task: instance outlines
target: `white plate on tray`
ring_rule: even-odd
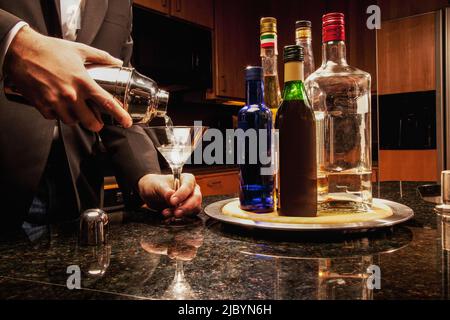
[[[374,204],[385,205],[389,206],[394,214],[386,218],[362,222],[357,222],[330,224],[293,224],[255,221],[248,219],[244,219],[222,214],[222,208],[229,203],[237,200],[236,198],[219,201],[211,204],[206,207],[204,211],[208,216],[221,222],[227,224],[235,225],[243,227],[279,231],[324,231],[347,232],[363,232],[377,229],[390,227],[407,221],[414,217],[414,213],[412,209],[402,204],[387,200],[379,199],[373,199]]]

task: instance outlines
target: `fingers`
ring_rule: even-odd
[[[201,211],[202,197],[201,191],[199,186],[197,184],[192,195],[180,206],[175,209],[174,214],[175,217],[178,218],[182,217],[183,215],[190,214],[196,214],[200,212]]]
[[[104,124],[103,123],[100,118],[97,118],[97,116],[86,104],[82,99],[81,101],[79,101],[77,105],[72,108],[73,112],[83,127],[94,132],[98,132],[102,129]]]
[[[162,215],[167,218],[172,217],[174,214],[174,209],[170,208],[166,208],[168,209],[164,209],[162,212]]]
[[[103,127],[103,123],[100,116],[96,114],[94,109],[92,109],[82,100],[77,101],[78,99],[75,93],[73,95],[63,94],[50,98],[48,102],[42,102],[36,106],[40,113],[48,120],[60,119],[64,123],[68,125],[73,125],[79,122],[87,129],[96,132],[100,131]]]
[[[113,98],[114,97],[102,88],[92,79],[88,79],[85,84],[87,94],[86,98],[92,101],[99,107],[107,112],[115,118],[124,128],[128,128],[132,126],[132,120],[130,116],[123,108],[119,102]]]
[[[168,257],[172,259],[176,259],[182,261],[190,261],[192,260],[196,257],[198,249],[194,247],[188,246],[184,244],[179,245],[175,244],[176,245],[171,245],[168,249],[167,253]]]
[[[107,65],[122,66],[123,65],[123,61],[112,56],[108,53],[105,51],[101,50],[85,45],[80,45],[80,50],[82,53],[85,59],[85,63],[87,63]]]
[[[172,196],[169,203],[174,206],[178,206],[178,205],[186,200],[194,191],[196,185],[195,178],[192,174],[183,174],[181,177],[181,185],[179,189]]]
[[[57,118],[57,114],[51,108],[47,107],[40,107],[42,108],[37,107],[38,110],[42,115],[45,119],[50,120],[56,120]]]
[[[146,251],[153,254],[163,255],[167,255],[168,248],[167,244],[163,243],[152,243],[141,241],[141,247]]]
[[[167,218],[174,217],[181,217],[190,214],[196,214],[201,211],[202,197],[200,187],[196,184],[194,175],[189,174],[183,174],[181,180],[181,188],[176,192],[172,189],[173,179],[172,175],[155,175],[151,177],[144,178],[140,180],[139,185],[141,196],[145,201],[150,203],[151,206],[152,201],[164,201],[162,208],[167,208],[162,211],[162,215]]]
[[[165,183],[161,183],[159,187],[159,194],[163,197],[166,202],[166,203],[170,204],[170,200],[173,195],[174,195],[175,191],[172,189],[170,184],[169,183],[169,179],[166,179],[168,180],[163,182]]]
[[[78,122],[74,114],[71,106],[64,104],[64,102],[55,97],[56,98],[51,98],[49,102],[45,103],[45,102],[38,104],[37,108],[45,118],[51,120],[56,119],[60,119],[64,123],[68,125],[73,125]]]
[[[96,106],[94,102],[93,104],[92,101],[86,100],[85,101],[85,102],[87,106],[92,112],[96,118],[99,122],[103,123],[102,118],[101,112],[99,110]]]

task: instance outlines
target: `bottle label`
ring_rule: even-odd
[[[262,35],[261,36],[261,48],[273,48],[277,49],[277,35],[273,33],[266,33]]]
[[[285,82],[296,81],[303,81],[304,79],[304,67],[302,62],[289,62],[285,64]]]

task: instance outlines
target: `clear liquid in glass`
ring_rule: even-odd
[[[170,167],[179,167],[184,165],[191,155],[193,150],[192,151],[192,147],[188,146],[161,146],[157,148],[158,150],[163,156],[166,160]]]

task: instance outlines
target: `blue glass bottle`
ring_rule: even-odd
[[[239,111],[238,120],[238,128],[242,130],[249,138],[241,139],[238,146],[238,156],[241,160],[239,165],[240,169],[240,201],[241,209],[258,213],[272,212],[274,208],[274,200],[273,195],[274,181],[273,170],[270,169],[272,163],[266,159],[271,159],[271,148],[272,112],[264,105],[264,92],[263,69],[260,67],[247,67],[246,72],[246,90],[247,102],[246,106]],[[267,141],[259,141],[264,138]],[[256,141],[254,138],[256,134]]]

